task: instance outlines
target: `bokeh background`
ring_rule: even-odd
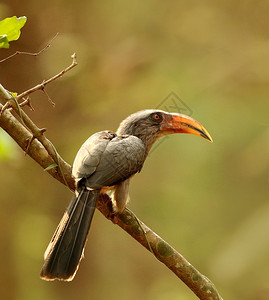
[[[164,107],[172,111],[175,98],[180,97],[180,110],[190,113],[205,126],[215,140],[213,144],[195,136],[185,135],[170,136],[151,153],[141,174],[132,180],[130,208],[150,227],[179,251],[196,267],[213,281],[224,299],[269,300],[269,205],[268,201],[269,107],[269,1],[209,1],[166,1],[156,0],[140,1],[40,0],[10,0],[0,4],[0,18],[26,15],[28,19],[18,42],[12,42],[9,50],[1,50],[0,57],[5,57],[16,50],[36,52],[42,49],[58,31],[59,35],[50,48],[37,57],[18,56],[0,65],[0,82],[10,91],[21,92],[54,75],[71,63],[71,54],[77,52],[79,66],[48,86],[47,91],[56,104],[54,109],[40,90],[31,96],[35,112],[25,109],[38,126],[47,128],[46,134],[66,161],[71,163],[79,147],[90,134],[105,129],[115,130],[121,120],[131,113],[146,108]],[[34,161],[24,155],[17,145],[1,130],[0,135],[0,199],[1,203],[0,250],[0,293],[2,299],[52,299],[108,299],[185,300],[196,299],[195,295],[166,268],[124,232],[108,221],[98,211],[95,215],[83,261],[76,277],[72,283],[41,281],[39,277],[44,251],[71,197],[70,191],[43,171]]]

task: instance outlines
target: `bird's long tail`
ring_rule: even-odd
[[[46,251],[44,255],[45,261],[41,271],[41,278],[47,280],[52,280],[56,279],[70,281],[73,279],[79,266],[80,261],[83,256],[83,253],[88,233],[95,209],[97,200],[100,192],[99,190],[88,190],[84,187],[77,196],[74,196],[68,208],[58,226]]]

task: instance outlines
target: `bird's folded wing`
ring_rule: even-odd
[[[93,173],[88,177],[86,181],[86,185],[90,187],[96,187],[109,186],[114,185],[128,178],[132,175],[140,171],[143,165],[145,158],[145,147],[142,141],[138,138],[134,136],[119,136],[112,139],[107,145],[105,150],[102,154],[98,165]]]
[[[110,131],[102,131],[96,133],[89,137],[81,147],[78,152],[75,158],[73,165],[72,174],[74,178],[78,181],[83,178],[89,177],[96,169],[100,162],[102,155],[106,148],[108,144],[116,135],[116,134]]]

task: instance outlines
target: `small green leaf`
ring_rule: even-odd
[[[11,95],[15,98],[16,98],[18,94],[15,92],[10,92]]]
[[[7,18],[1,21],[0,22],[0,48],[9,48],[9,42],[12,41],[17,40],[20,36],[20,30],[24,25],[27,19],[25,16],[17,18],[16,16],[12,16],[14,17]]]
[[[56,163],[54,163],[48,166],[48,167],[43,170],[46,171],[47,171],[52,169],[58,166]]]
[[[6,35],[1,35],[0,38],[0,48],[9,48],[9,45],[8,40]]]

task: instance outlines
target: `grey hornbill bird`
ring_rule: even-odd
[[[72,173],[75,180],[76,186],[75,194],[58,226],[46,251],[44,256],[45,260],[41,273],[41,278],[47,280],[52,280],[56,279],[70,281],[74,278],[82,257],[88,233],[98,198],[100,193],[106,193],[109,189],[112,194],[113,209],[115,213],[123,211],[127,204],[130,179],[134,174],[140,172],[147,156],[154,142],[158,139],[166,135],[174,133],[187,133],[200,136],[212,142],[212,140],[209,134],[203,126],[193,119],[185,115],[149,109],[140,111],[129,116],[122,121],[116,133],[109,131],[102,131],[94,134],[86,140],[78,152],[74,161]]]

